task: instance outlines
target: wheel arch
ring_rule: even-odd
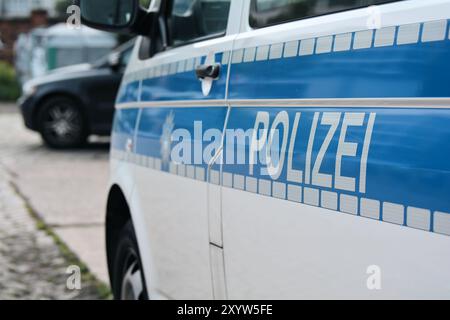
[[[120,233],[123,228],[129,220],[132,220],[129,206],[124,193],[118,184],[114,184],[111,188],[108,195],[105,228],[106,244],[107,260],[110,282],[112,285],[112,279],[114,260],[115,254]]]

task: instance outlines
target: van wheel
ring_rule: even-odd
[[[114,260],[113,273],[112,277],[113,281],[113,290],[114,298],[118,300],[148,300],[148,297],[142,265],[135,233],[132,223],[129,221],[123,228],[120,234]]]
[[[50,147],[59,149],[79,147],[86,142],[88,134],[83,115],[73,100],[65,97],[55,97],[46,101],[38,113],[37,124],[38,122],[38,129],[45,143]]]

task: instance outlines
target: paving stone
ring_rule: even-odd
[[[10,300],[15,299],[54,299],[58,300],[75,299],[99,299],[100,296],[93,282],[83,283],[81,290],[69,290],[66,284],[68,276],[65,272],[69,264],[51,237],[43,231],[37,229],[36,223],[30,215],[23,200],[13,190],[0,165],[0,286],[0,299]]]

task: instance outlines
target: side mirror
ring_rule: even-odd
[[[74,4],[80,8],[82,22],[87,26],[106,31],[120,33],[130,33],[140,35],[149,35],[152,24],[154,13],[149,13],[142,9],[139,3],[139,0],[74,0]]]

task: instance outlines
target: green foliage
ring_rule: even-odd
[[[13,68],[8,64],[0,61],[0,101],[13,101],[17,99],[20,95],[20,87],[17,81],[15,72]]]
[[[108,285],[99,280],[93,275],[89,269],[79,258],[53,230],[53,229],[49,227],[33,208],[32,208],[30,204],[26,203],[26,207],[29,213],[36,223],[37,229],[44,232],[51,237],[59,249],[61,253],[64,257],[68,265],[75,265],[80,267],[82,282],[90,284],[96,289],[100,299],[112,299],[112,293]],[[13,188],[19,197],[23,198],[23,196],[18,189],[16,185],[12,184]]]

